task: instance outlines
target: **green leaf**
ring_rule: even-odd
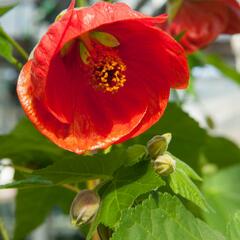
[[[69,191],[62,188],[56,187],[51,188],[40,188],[19,190],[16,201],[16,224],[14,234],[14,240],[20,240],[25,239],[26,236],[38,226],[42,223],[52,210],[54,206],[58,206],[66,213],[68,213],[70,206],[75,194]]]
[[[113,150],[108,154],[98,154],[91,156],[85,156],[73,154],[69,153],[62,156],[52,165],[45,168],[36,171],[32,174],[41,176],[44,178],[49,180],[56,184],[65,183],[69,183],[78,181],[82,181],[90,179],[100,179],[107,180],[112,178],[114,172],[124,163],[125,159],[125,154],[126,154],[125,150],[121,148],[116,148],[118,149]]]
[[[148,154],[147,148],[143,145],[137,144],[134,145],[127,148],[126,155],[125,166],[132,166],[137,163],[145,159]]]
[[[191,240],[224,240],[225,238],[220,234],[210,228],[207,224],[196,218],[188,211],[185,208],[177,198],[167,194],[160,194],[156,193],[151,195],[149,199],[145,200],[141,205],[139,205],[134,209],[130,209],[124,212],[119,227],[113,235],[111,240],[130,240],[134,239],[141,240],[156,240],[160,239],[177,240],[184,240],[182,239]]]
[[[220,231],[224,231],[226,225],[229,221],[231,216],[239,209],[240,197],[240,189],[239,185],[240,181],[240,165],[238,165],[222,170],[216,174],[210,177],[205,179],[203,187],[203,192],[211,206],[214,208],[215,212],[204,213],[204,217],[209,224]]]
[[[111,228],[113,228],[117,226],[123,210],[131,207],[134,202],[136,198],[143,194],[151,191],[165,185],[164,181],[160,177],[156,175],[150,163],[142,162],[131,167],[127,168],[122,168],[117,171],[112,181],[106,185],[101,193],[101,203],[99,211],[95,220],[91,227],[89,234],[87,239],[91,239],[93,233],[96,229],[97,225],[101,223]]]
[[[4,15],[6,13],[16,6],[18,3],[16,0],[14,4],[12,0],[10,4],[8,3],[9,4],[4,3],[0,3],[0,16]]]
[[[48,140],[36,130],[30,122],[25,117],[10,134],[0,136],[0,158],[8,158],[13,160],[14,164],[19,165],[24,165],[29,166],[33,169],[43,167],[56,160],[65,152],[66,152],[55,145]]]
[[[184,162],[172,155],[173,154],[167,153],[171,155],[176,162],[176,167],[184,172],[185,172],[186,175],[192,179],[198,181],[202,181],[202,178],[188,165]]]
[[[177,166],[175,172],[169,175],[168,180],[168,182],[171,188],[175,194],[178,194],[184,198],[189,200],[191,201],[201,208],[207,212],[209,208],[205,198],[204,197],[198,188],[192,181],[184,171]]]
[[[168,148],[169,152],[170,152],[174,155],[179,157],[180,159],[184,159],[185,162],[196,170],[199,168],[198,164],[199,156],[205,143],[207,135],[205,130],[199,127],[199,124],[194,120],[186,113],[179,107],[175,104],[169,103],[167,108],[163,116],[160,121],[147,131],[141,135],[135,138],[124,143],[124,145],[140,144],[144,145],[154,136],[163,134],[167,132],[172,133],[172,139],[171,143]]]
[[[52,184],[52,182],[48,180],[46,180],[38,176],[32,176],[30,177],[22,180],[14,181],[11,183],[3,185],[0,185],[0,189],[13,188],[19,188],[17,189],[24,188],[34,187],[47,186],[51,186]]]
[[[206,144],[203,149],[204,155],[208,161],[208,162],[216,164],[219,168],[223,168],[236,164],[240,164],[240,148],[235,144],[229,140],[221,137],[214,137],[208,136]]]
[[[230,222],[228,223],[227,228],[227,235],[229,240],[236,240],[240,239],[240,211],[236,212]]]

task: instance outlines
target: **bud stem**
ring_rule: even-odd
[[[27,61],[28,59],[28,55],[26,51],[12,38],[4,31],[2,27],[0,27],[0,32],[3,37],[16,49],[23,58],[23,59]]]

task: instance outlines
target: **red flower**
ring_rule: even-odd
[[[171,35],[176,36],[182,33],[184,34],[180,41],[185,50],[190,53],[208,45],[217,38],[219,34],[223,33],[228,34],[240,33],[240,4],[235,0],[213,0],[209,1],[203,0],[183,0],[182,4],[175,17],[173,21],[168,28],[168,31]]]
[[[52,25],[34,50],[33,58],[24,66],[18,81],[17,92],[23,108],[30,119],[42,134],[63,148],[78,153],[99,148],[104,148],[114,143],[123,141],[138,135],[153,125],[163,113],[168,101],[170,87],[185,88],[188,83],[188,72],[186,60],[182,47],[166,33],[153,25],[165,22],[165,16],[154,18],[146,16],[132,10],[126,5],[121,3],[113,4],[101,2],[89,7],[74,10],[74,0],[66,13]]]

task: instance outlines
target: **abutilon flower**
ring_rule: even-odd
[[[180,42],[187,52],[190,53],[195,51],[206,46],[212,42],[221,34],[231,34],[240,33],[240,4],[235,0],[208,0],[210,1],[202,0],[180,0],[181,2],[180,6],[175,16],[173,21],[168,25],[167,30],[170,34],[174,36],[178,36],[182,35]]]
[[[166,17],[162,16],[152,18],[132,10],[126,5],[122,3],[113,4],[104,2],[100,2],[90,7],[75,9],[73,0],[70,7],[57,18],[56,22],[52,24],[35,49],[32,57],[23,68],[19,77],[17,90],[20,101],[27,115],[39,131],[62,148],[78,153],[107,147],[114,143],[118,143],[138,135],[153,125],[162,116],[168,101],[170,88],[185,88],[188,83],[189,74],[183,48],[171,37],[158,27],[165,21]]]

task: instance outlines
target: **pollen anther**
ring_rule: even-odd
[[[92,84],[96,89],[101,90],[104,92],[116,93],[121,87],[123,87],[127,79],[126,78],[125,72],[126,70],[126,66],[120,58],[114,54],[115,55],[103,56],[102,56],[92,63],[93,70],[92,75]]]

